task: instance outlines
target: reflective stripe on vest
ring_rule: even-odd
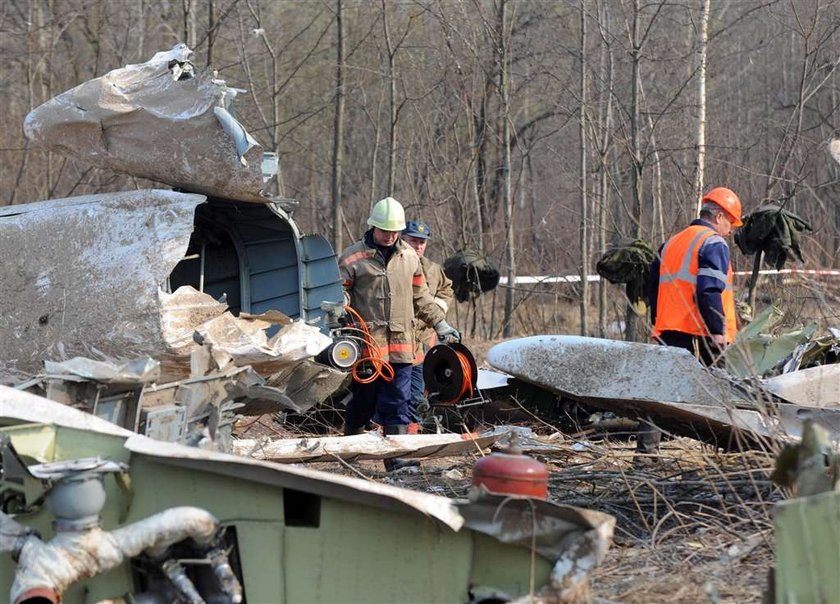
[[[711,268],[699,269],[699,251],[710,238],[718,236],[714,230],[702,225],[694,225],[685,229],[667,241],[662,250],[661,256],[657,313],[653,334],[657,336],[666,331],[676,331],[701,336],[710,335],[697,305],[696,298],[697,277],[701,275],[713,277],[725,283],[725,288],[721,295],[724,317],[725,334],[727,342],[733,341],[737,330],[735,315],[734,293],[732,285],[734,274],[730,265],[726,274]]]

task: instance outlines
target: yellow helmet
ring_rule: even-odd
[[[398,201],[391,197],[386,197],[375,204],[368,219],[367,224],[385,231],[403,231],[406,227],[404,207]]]

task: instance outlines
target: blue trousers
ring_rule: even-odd
[[[423,363],[412,366],[411,379],[411,388],[410,413],[412,417],[412,421],[419,421],[420,417],[418,411],[418,404],[425,399],[425,385],[423,373]]]
[[[412,421],[410,408],[411,396],[412,364],[392,363],[394,371],[394,378],[392,382],[386,382],[380,378],[369,384],[354,383],[352,388],[353,396],[346,408],[346,418],[345,422],[350,431],[360,428],[372,420],[381,425],[407,425]]]

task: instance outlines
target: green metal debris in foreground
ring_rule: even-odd
[[[244,588],[245,602],[468,602],[475,593],[511,600],[535,593],[564,602],[586,596],[588,572],[603,559],[610,542],[614,519],[605,514],[540,501],[485,495],[473,501],[457,501],[299,467],[286,466],[155,441],[131,433],[73,409],[22,392],[0,387],[0,420],[13,446],[3,451],[5,465],[14,451],[26,465],[95,456],[129,464],[128,474],[109,474],[103,479],[107,498],[101,517],[105,532],[183,505],[204,509],[220,521],[232,566]],[[147,555],[129,559],[111,571],[74,585],[61,598],[65,604],[92,602],[165,588],[166,580],[155,568],[156,559]],[[17,480],[4,470],[0,490],[7,514],[13,514],[16,522],[39,531],[45,543],[54,537],[53,516],[42,504],[41,492],[50,485]],[[200,589],[212,583],[194,563],[181,560],[177,544],[165,555],[180,561],[189,579]],[[17,568],[10,557],[4,556],[0,565],[0,585],[11,585]],[[49,423],[31,423],[36,416]]]
[[[774,516],[776,543],[775,586],[775,603],[796,603],[837,602],[840,598],[840,511],[840,493],[833,491],[780,502],[775,506]]]

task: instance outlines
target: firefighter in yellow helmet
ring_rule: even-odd
[[[344,250],[339,259],[339,267],[344,289],[345,302],[357,311],[366,322],[380,354],[394,368],[394,379],[389,382],[381,378],[370,384],[354,383],[353,396],[346,409],[345,434],[358,434],[371,419],[382,426],[385,434],[406,434],[410,422],[411,378],[415,352],[415,329],[416,319],[433,326],[438,337],[443,341],[460,340],[460,334],[446,322],[444,311],[434,301],[427,286],[419,257],[411,247],[401,240],[400,235],[406,227],[404,209],[397,200],[389,197],[375,203],[368,220],[369,229],[360,240]],[[386,469],[391,470],[405,464],[396,460],[386,460]]]
[[[664,243],[650,268],[648,299],[653,325],[653,336],[661,344],[687,349],[707,366],[716,362],[724,348],[734,340],[737,329],[735,302],[729,247],[725,239],[733,230],[743,225],[741,201],[733,191],[724,187],[712,188],[703,198],[699,218]],[[649,422],[642,422],[637,441],[637,453],[656,453],[662,433]]]

